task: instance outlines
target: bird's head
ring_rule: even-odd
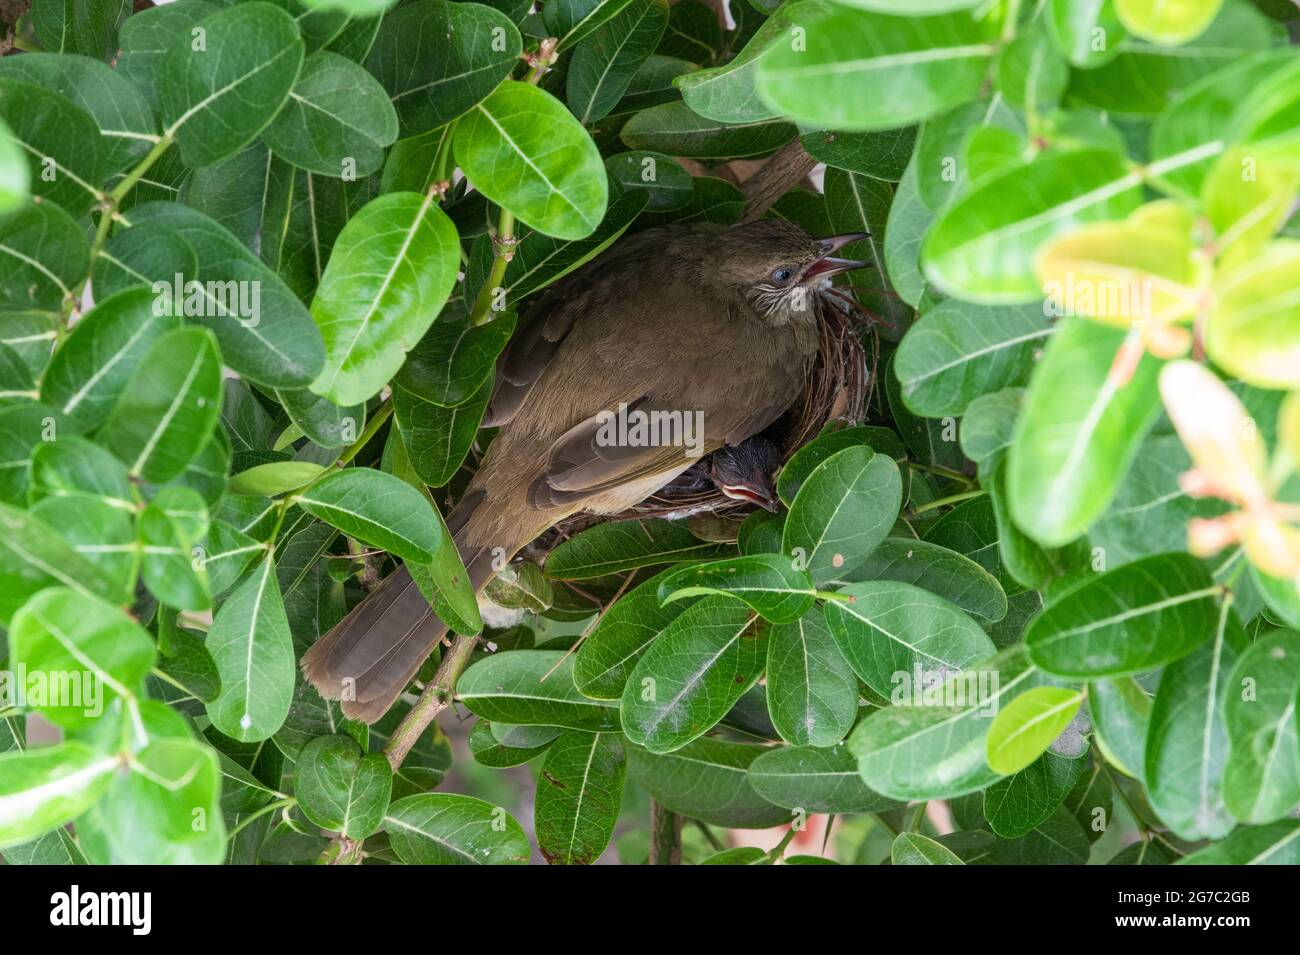
[[[756,435],[735,446],[726,446],[713,453],[710,462],[710,476],[718,488],[729,498],[755,504],[774,512],[778,510],[779,501],[772,477],[773,473],[780,464],[780,456],[776,445],[762,435]]]
[[[842,272],[867,266],[867,262],[833,257],[833,253],[845,245],[866,238],[868,233],[851,233],[819,239],[812,238],[797,225],[782,219],[764,219],[734,227],[723,234],[715,267],[721,278],[737,287],[758,313],[769,320],[784,321],[799,313],[811,314],[816,294],[830,285],[831,277]]]

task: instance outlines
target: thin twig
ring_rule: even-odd
[[[563,664],[572,654],[576,652],[608,611],[618,600],[622,595],[635,574],[630,572],[624,579],[617,590],[607,603],[603,604],[600,610],[584,629],[577,640],[569,647],[559,660],[540,678],[538,682],[543,682]]]

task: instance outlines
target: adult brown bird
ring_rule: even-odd
[[[816,240],[791,223],[774,218],[725,229],[710,225],[671,226],[635,233],[553,287],[532,308],[499,362],[497,384],[483,424],[501,429],[448,523],[476,591],[523,546],[575,511],[616,514],[641,501],[693,465],[700,455],[742,442],[770,425],[799,395],[818,344],[814,299],[835,274],[867,263],[831,257],[834,250],[866,236],[857,233]],[[340,699],[346,716],[373,723],[393,704],[446,630],[402,567],[312,646],[301,662],[306,675],[323,697]],[[693,442],[611,440],[610,418],[624,409],[632,419],[703,423]]]

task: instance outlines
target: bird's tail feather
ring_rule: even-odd
[[[368,723],[376,722],[395,702],[449,628],[432,610],[404,565],[389,576],[309,649],[301,661],[303,673],[324,699],[341,699],[344,716]],[[481,591],[495,574],[492,553],[486,548],[471,548],[464,542],[464,513],[448,519],[458,530],[456,542],[475,593]]]

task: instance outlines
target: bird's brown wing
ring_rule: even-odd
[[[664,254],[660,251],[666,230],[650,229],[623,238],[613,247],[558,282],[544,293],[523,316],[520,327],[498,360],[496,385],[481,427],[496,427],[510,421],[522,406],[532,388],[582,317],[625,297],[625,288],[629,275],[644,271]],[[701,224],[693,230],[713,235],[719,229],[711,224]]]
[[[697,446],[691,450],[679,444],[642,445],[610,444],[600,438],[607,425],[606,416],[598,414],[586,419],[562,435],[550,448],[544,473],[529,487],[529,503],[533,508],[576,504],[623,486],[636,485],[657,475],[665,481],[725,444],[737,444],[766,427],[785,411],[784,405],[767,405],[757,409],[743,409],[738,414],[727,411],[704,416],[705,430]],[[646,396],[628,406],[628,411],[641,413],[670,412],[683,407],[661,396]]]
[[[497,427],[511,420],[522,406],[534,384],[572,329],[577,315],[577,309],[566,308],[563,295],[549,295],[530,311],[523,326],[505,349],[498,363],[496,384],[481,427]]]

